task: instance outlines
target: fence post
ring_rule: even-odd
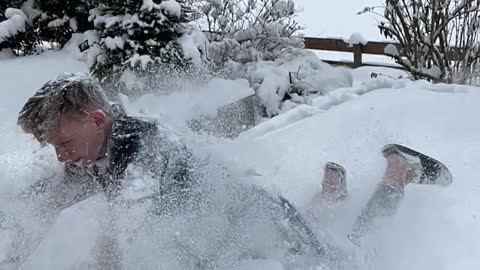
[[[362,44],[355,44],[354,47],[354,65],[355,67],[359,67],[362,66]]]

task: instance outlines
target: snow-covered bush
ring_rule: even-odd
[[[452,80],[456,83],[480,85],[480,1],[476,0],[469,4],[466,8],[468,8],[468,12],[462,12],[452,20],[452,27],[450,27],[450,35],[453,42],[453,47],[458,48],[462,48],[461,50],[455,49],[458,56],[458,60],[452,63]]]
[[[323,62],[312,52],[304,49],[290,48],[285,51],[282,56],[272,61],[261,61],[244,64],[233,63],[229,68],[236,74],[240,74],[249,81],[251,86],[255,91],[266,117],[272,117],[290,109],[300,104],[308,104],[313,97],[324,95],[332,90],[344,87],[351,87],[353,83],[352,73],[347,68],[335,68]]]
[[[190,19],[190,13],[183,1],[179,0],[161,0],[125,1],[101,0],[98,8],[91,10],[90,19],[93,23],[100,40],[96,49],[98,53],[93,59],[91,70],[95,76],[105,83],[114,83],[118,81],[126,70],[133,71],[138,75],[145,76],[158,73],[162,69],[181,69],[189,67],[194,62],[199,62],[202,57],[195,53],[195,41],[202,39],[195,36],[194,29],[189,28],[186,24]],[[184,34],[188,36],[180,40]]]
[[[7,8],[4,13],[6,19],[0,23],[0,43],[1,43],[22,32],[25,32],[26,29],[27,19],[26,15],[24,14],[22,10],[13,8]]]
[[[298,13],[293,0],[188,0],[192,5],[195,21],[200,28],[206,31],[210,42],[208,48],[207,57],[211,65],[222,76],[233,79],[242,78],[247,79],[256,92],[257,98],[265,116],[271,117],[281,112],[281,105],[284,100],[296,98],[295,103],[306,98],[310,91],[304,91],[299,82],[304,80],[297,76],[306,76],[307,68],[294,76],[289,75],[298,72],[298,65],[294,68],[286,67],[296,64],[288,63],[293,51],[299,52],[305,47],[300,32],[303,29],[295,19]],[[271,84],[269,77],[260,74],[266,70],[275,76]],[[280,83],[276,86],[272,84]]]
[[[7,8],[20,8],[20,7],[25,0],[4,0],[0,1],[0,22],[6,19],[5,16],[5,12]]]
[[[457,74],[469,74],[468,70],[478,65],[477,63],[479,55],[478,51],[479,11],[480,0],[407,0],[403,1],[393,0],[386,0],[382,13],[377,13],[376,8],[366,8],[361,13],[370,12],[381,15],[383,18],[379,25],[380,32],[388,38],[392,38],[400,43],[399,49],[393,46],[386,47],[385,53],[391,56],[410,73],[414,79],[421,79],[425,78],[434,81],[452,82],[456,78],[464,81],[463,75],[458,78]]]
[[[201,28],[208,31],[211,44],[209,51],[209,59],[220,66],[231,60],[242,63],[246,63],[261,60],[274,60],[283,49],[290,47],[304,47],[303,40],[297,36],[302,28],[295,20],[297,13],[293,0],[198,0],[189,0],[193,5],[196,15],[197,21]]]
[[[85,31],[93,27],[88,21],[88,11],[96,5],[96,0],[25,0],[23,1],[11,1],[6,9],[4,14],[6,20],[0,23],[0,48],[11,48],[18,55],[26,55],[41,51],[46,48],[61,48],[71,38],[72,33]]]

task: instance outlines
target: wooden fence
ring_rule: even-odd
[[[385,53],[385,48],[389,45],[396,46],[398,51],[400,51],[400,44],[392,42],[384,42],[368,41],[365,45],[361,44],[353,44],[351,45],[341,39],[325,38],[320,38],[304,37],[305,49],[345,52],[353,53],[353,61],[351,62],[343,61],[321,60],[332,65],[339,65],[348,66],[354,68],[362,66],[376,66],[400,69],[404,69],[403,67],[397,64],[379,63],[373,63],[363,62],[362,57],[363,54],[367,54],[387,56]],[[452,47],[448,51],[450,61],[462,61],[466,52],[464,48]]]
[[[340,61],[326,60],[321,60],[332,65],[339,65],[348,66],[354,68],[362,66],[377,66],[401,69],[404,68],[398,65],[388,64],[387,63],[383,64],[379,63],[380,64],[373,63],[363,62],[363,54],[381,55],[385,56],[385,47],[391,44],[399,47],[399,45],[395,43],[378,42],[370,41],[364,45],[362,44],[352,44],[352,46],[341,39],[325,38],[320,38],[304,37],[305,49],[320,50],[332,51],[341,52],[346,52],[353,53],[353,62]]]

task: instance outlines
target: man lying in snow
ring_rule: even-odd
[[[111,106],[98,84],[91,78],[83,74],[63,74],[55,80],[48,82],[27,101],[19,114],[18,123],[26,133],[31,133],[42,144],[48,144],[54,147],[59,161],[65,164],[65,173],[61,181],[43,179],[21,194],[22,198],[34,202],[39,211],[52,222],[61,211],[93,195],[103,192],[111,204],[121,206],[147,200],[152,201],[150,212],[156,215],[182,215],[188,212],[201,211],[213,204],[208,196],[214,192],[204,180],[202,165],[178,138],[154,122],[128,116],[117,106]],[[260,213],[272,222],[279,234],[283,236],[282,242],[288,243],[288,249],[291,253],[322,252],[319,244],[298,214],[295,220],[287,218],[296,214],[294,207],[288,208],[289,202],[279,196],[272,195],[260,188],[233,184],[225,187],[224,191],[232,204],[219,211],[228,213],[228,220],[234,228],[239,220],[247,215],[254,216]],[[140,171],[141,175],[151,177],[156,180],[153,192],[133,202],[125,197],[122,191],[130,185],[129,181],[139,177],[130,175]],[[120,260],[114,239],[101,239],[99,254],[98,269],[119,269]],[[18,254],[35,247],[22,248],[12,251],[9,257],[10,264],[20,264],[28,254]],[[199,258],[195,265],[207,265],[212,263]],[[185,253],[191,252],[178,243]]]
[[[59,161],[65,164],[65,174],[59,182],[48,179],[41,180],[22,194],[22,198],[34,201],[40,212],[52,221],[63,210],[93,195],[103,192],[113,207],[136,203],[124,197],[122,191],[130,185],[132,167],[155,179],[155,184],[152,193],[136,201],[151,201],[149,213],[159,216],[169,216],[182,215],[188,212],[204,213],[203,208],[214,208],[214,212],[226,214],[227,231],[223,244],[233,240],[231,235],[243,235],[232,231],[244,229],[246,216],[252,219],[262,219],[264,224],[271,225],[268,230],[273,231],[282,238],[279,242],[287,253],[293,255],[307,255],[321,258],[329,256],[328,248],[319,242],[307,223],[293,206],[285,198],[270,193],[258,187],[228,183],[223,190],[227,203],[213,204],[211,198],[213,191],[205,180],[203,166],[179,139],[156,123],[128,116],[118,106],[111,106],[102,90],[94,80],[84,74],[64,74],[55,80],[48,82],[29,99],[19,114],[18,123],[25,132],[33,134],[41,144],[49,144],[54,147]],[[99,240],[98,261],[95,267],[99,269],[121,269],[121,260],[114,236]],[[213,268],[221,255],[213,253],[203,257],[195,253],[195,248],[178,243],[179,248],[189,260],[195,260],[187,264],[193,268]],[[18,266],[28,255],[26,250],[35,250],[34,243],[26,243],[29,247],[15,245],[4,265]],[[261,258],[263,255],[249,247],[235,253],[229,252],[230,258],[238,260],[244,258]],[[214,253],[227,253],[223,247],[214,250]],[[368,222],[368,218],[364,218],[360,223]],[[217,209],[217,205],[222,205],[224,209]]]

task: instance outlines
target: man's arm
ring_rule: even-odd
[[[102,223],[103,227],[96,241],[93,251],[93,265],[88,269],[99,270],[120,270],[122,263],[122,255],[117,237],[116,222],[115,216],[113,214],[113,205],[109,205],[109,213],[105,216],[106,220]]]
[[[153,173],[153,177],[158,181],[154,193],[154,198],[156,209],[161,212],[173,210],[186,204],[188,201],[195,200],[196,196],[194,193],[195,187],[203,175],[203,164],[196,158],[191,150],[179,139],[174,135],[165,130],[160,130],[152,139],[153,143],[144,148],[146,152],[144,156],[148,157],[145,161],[144,166],[150,169]]]
[[[0,269],[15,269],[23,263],[28,256],[32,254],[40,243],[46,233],[47,229],[53,222],[61,210],[49,209],[48,206],[52,204],[48,201],[54,185],[55,180],[53,176],[52,178],[45,178],[38,181],[26,189],[15,198],[19,207],[23,206],[19,211],[33,211],[31,216],[38,225],[35,231],[27,231],[22,222],[17,217],[12,214],[8,214],[4,212],[0,212],[0,231],[1,237],[5,240],[6,250],[0,262]]]
[[[198,162],[184,144],[177,144],[172,147],[169,147],[164,155],[166,158],[162,172],[160,176],[159,198],[172,206],[180,206],[185,204],[188,200],[192,199],[192,192],[200,177],[200,167]]]
[[[9,247],[8,256],[3,264],[20,265],[25,261],[25,259],[33,253],[44,237],[62,210],[82,201],[100,191],[99,186],[90,178],[83,178],[83,182],[75,178],[72,172],[66,169],[64,174],[56,174],[39,180],[19,194],[17,198],[18,202],[25,206],[25,210],[31,211],[33,215],[30,215],[38,225],[33,231],[27,231],[18,220],[13,223],[16,225],[10,225],[8,234],[14,233],[16,236],[12,237],[13,241]],[[16,217],[10,216],[8,220],[16,220]]]

